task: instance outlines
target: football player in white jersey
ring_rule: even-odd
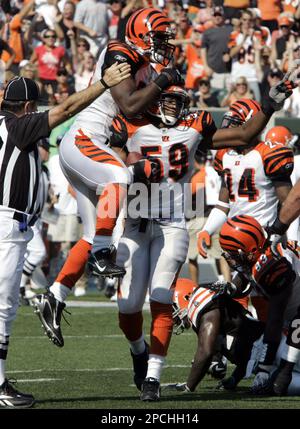
[[[204,288],[200,287],[193,290],[190,283],[185,281],[184,292],[181,285],[176,286],[174,295],[175,311],[173,315],[179,330],[191,324],[198,334],[199,342],[193,365],[186,385],[177,386],[178,390],[189,390],[193,391],[204,375],[212,357],[218,334],[227,334],[227,338],[222,351],[237,366],[232,375],[221,383],[226,388],[233,389],[245,375],[252,344],[263,332],[263,345],[258,362],[257,374],[251,391],[256,394],[271,393],[281,394],[286,392],[288,382],[284,391],[278,382],[278,370],[270,378],[270,374],[274,367],[276,355],[281,339],[281,334],[284,321],[289,324],[285,349],[280,356],[285,360],[281,362],[280,370],[285,369],[284,375],[287,375],[287,356],[292,362],[292,357],[299,361],[300,350],[297,335],[299,330],[300,278],[298,273],[300,262],[298,252],[292,248],[280,249],[281,255],[279,259],[274,258],[262,227],[252,216],[240,215],[227,220],[220,232],[220,243],[226,259],[235,272],[232,283],[217,282]],[[232,298],[240,298],[248,294],[254,288],[258,288],[269,302],[268,318],[265,326],[251,318],[249,313],[237,301],[231,301]],[[292,367],[290,363],[289,368],[291,376]]]
[[[178,273],[187,256],[188,239],[182,207],[184,191],[183,185],[189,181],[193,166],[194,155],[199,146],[214,148],[247,145],[261,128],[262,122],[258,124],[251,121],[251,129],[234,128],[217,130],[209,112],[201,111],[192,114],[187,111],[187,93],[179,86],[172,86],[163,92],[158,101],[141,117],[129,121],[120,115],[115,118],[112,125],[111,145],[130,153],[137,153],[144,157],[131,166],[136,181],[159,181],[160,196],[151,189],[151,195],[148,200],[148,194],[139,200],[140,210],[138,216],[132,216],[128,209],[124,235],[120,241],[117,254],[117,264],[127,270],[119,289],[118,303],[119,307],[119,324],[129,342],[134,365],[134,379],[138,388],[142,390],[141,399],[147,401],[154,401],[159,399],[160,386],[159,382],[172,331],[172,288]],[[144,342],[143,330],[142,307],[149,287],[152,322],[150,335],[151,341],[148,358],[148,345]],[[155,177],[152,176],[150,167],[147,178],[144,172],[147,159],[155,166]],[[261,118],[261,110],[257,113]]]
[[[169,64],[175,48],[168,41],[175,37],[171,20],[159,10],[152,8],[144,8],[134,13],[128,21],[126,29],[126,43],[115,41],[110,42],[100,55],[91,83],[100,80],[108,88],[102,77],[106,69],[113,63],[128,63],[131,67],[131,76],[109,89],[76,117],[74,124],[65,135],[60,145],[60,161],[62,170],[75,191],[79,212],[83,225],[83,236],[70,251],[63,267],[49,291],[36,297],[35,306],[46,333],[56,346],[62,347],[64,343],[60,328],[61,313],[64,307],[64,301],[77,281],[81,277],[90,254],[89,265],[93,274],[120,277],[124,275],[124,271],[113,262],[114,251],[112,234],[128,185],[131,181],[131,175],[118,153],[107,146],[110,125],[113,118],[120,110],[128,116],[132,116],[144,110],[168,85],[182,82],[182,78],[176,69],[171,68],[165,69],[159,74],[150,66],[150,62],[160,64],[162,68]],[[114,199],[114,211],[107,214],[105,208],[107,195]]]
[[[215,168],[222,178],[222,184],[219,195],[219,201],[210,214],[205,225],[198,235],[198,249],[201,256],[207,258],[207,249],[210,245],[210,236],[219,229],[229,216],[231,217],[237,214],[244,214],[251,215],[260,222],[263,227],[275,221],[278,204],[283,202],[287,196],[292,186],[290,177],[293,170],[293,151],[283,143],[268,141],[262,142],[255,136],[250,147],[233,149],[226,149],[217,151],[215,159]],[[233,103],[224,116],[222,127],[228,127],[237,126],[256,116],[262,107],[256,101],[248,99],[242,99]],[[287,237],[291,240],[297,240],[297,226],[296,222],[290,229]]]

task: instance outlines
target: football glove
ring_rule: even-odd
[[[198,233],[198,237],[197,244],[199,254],[204,258],[207,258],[207,250],[211,245],[211,238],[207,231],[201,231]]]
[[[275,258],[280,258],[281,256],[278,249],[278,245],[280,242],[285,249],[286,245],[286,238],[285,233],[288,229],[288,225],[284,224],[277,218],[276,219],[272,225],[268,225],[264,228],[267,233],[267,242],[271,243],[271,251]]]
[[[258,372],[255,377],[252,385],[250,389],[250,392],[255,395],[266,395],[271,393],[272,391],[272,385],[271,381],[270,372],[259,367],[258,368]]]
[[[179,71],[175,68],[164,68],[159,75],[154,81],[154,82],[162,91],[172,85],[184,85],[184,80],[181,75]]]
[[[213,299],[215,299],[221,296],[226,295],[231,297],[234,296],[234,295],[236,291],[236,286],[229,282],[217,281],[209,285],[209,287],[208,287],[210,290],[215,292]]]
[[[133,182],[136,183],[136,182],[143,183],[147,186],[150,186],[151,183],[159,183],[160,179],[160,167],[159,163],[154,160],[146,159],[142,159],[131,165],[128,169],[132,173],[133,177]]]
[[[283,77],[283,79],[270,89],[269,94],[271,101],[272,108],[276,111],[282,108],[285,101],[292,93],[294,88],[296,88],[298,84],[296,82],[299,71],[298,68],[298,63],[296,66]]]
[[[233,376],[229,376],[231,377],[225,378],[219,382],[216,388],[218,390],[235,390],[237,383],[234,377]]]

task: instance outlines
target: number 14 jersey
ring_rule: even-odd
[[[293,170],[293,152],[287,147],[281,143],[260,142],[251,150],[247,153],[243,154],[231,149],[218,150],[216,154],[214,166],[217,172],[223,176],[224,181],[229,193],[229,199],[230,207],[229,218],[237,215],[246,214],[255,218],[263,227],[272,222],[276,219],[277,212],[278,198],[275,191],[274,182],[289,183],[291,174]]]

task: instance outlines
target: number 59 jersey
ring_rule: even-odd
[[[179,226],[185,227],[184,212],[184,204],[189,202],[185,200],[185,184],[188,183],[194,166],[195,153],[202,139],[202,134],[211,133],[215,128],[215,124],[209,112],[200,111],[190,115],[183,120],[179,121],[175,126],[159,128],[153,125],[150,120],[144,117],[140,119],[128,120],[120,115],[114,118],[111,129],[111,145],[123,147],[126,143],[127,152],[139,152],[143,157],[155,160],[160,165],[160,185],[152,184],[151,189],[151,195],[141,203],[141,217],[156,219],[169,223],[174,222]],[[159,193],[155,191],[159,189]]]
[[[217,151],[214,166],[217,172],[222,175],[229,193],[230,212],[228,216],[232,217],[236,215],[246,214],[255,218],[263,227],[272,222],[276,219],[278,199],[275,189],[274,182],[290,183],[290,176],[293,170],[294,165],[293,160],[293,152],[287,147],[281,143],[260,142],[251,150],[247,153],[243,154],[231,149],[225,149]]]

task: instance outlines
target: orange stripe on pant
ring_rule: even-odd
[[[120,208],[124,199],[126,194],[126,190],[122,186],[118,184],[110,184],[105,187],[100,197],[97,209],[96,230],[96,235],[111,236],[120,212]]]
[[[78,133],[75,137],[75,144],[82,154],[87,157],[96,162],[103,162],[123,168],[122,164],[111,154],[100,148],[94,144],[90,138],[83,133],[79,128]]]
[[[172,304],[164,304],[156,302],[151,302],[150,305],[152,320],[150,336],[151,343],[150,348],[150,354],[155,354],[161,356],[166,356],[168,351],[169,345],[171,339],[173,326],[172,309]]]
[[[119,313],[119,326],[122,331],[127,339],[128,340],[132,342],[137,340],[142,337],[143,329],[143,319],[142,312],[136,312],[138,313],[129,314]]]

